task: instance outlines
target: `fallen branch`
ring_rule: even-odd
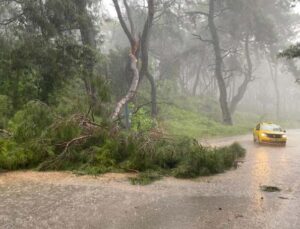
[[[84,135],[86,136],[81,136],[73,139],[70,141],[64,144],[66,145],[64,151],[57,157],[59,157],[67,152],[70,146],[77,142],[88,138],[92,136],[93,135]]]
[[[13,136],[11,135],[13,134],[8,131],[4,129],[0,129],[0,133],[4,134],[10,137],[11,136]]]
[[[140,173],[140,171],[132,169],[126,169],[128,168],[124,169],[125,170],[132,173],[132,172],[135,173]]]
[[[38,166],[38,170],[42,170],[53,169],[52,165],[53,166],[62,162],[62,161],[65,157],[71,145],[75,144],[75,143],[89,138],[93,136],[91,135],[85,135],[73,139],[65,143],[64,143],[60,145],[65,145],[65,147],[62,153],[57,156],[52,160],[41,163],[39,167]]]

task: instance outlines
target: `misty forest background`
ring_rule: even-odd
[[[220,172],[234,165],[236,159],[246,152],[237,144],[219,149],[200,146],[195,139],[247,133],[260,121],[275,121],[286,127],[297,127],[300,123],[300,73],[297,64],[297,45],[285,50],[292,44],[297,42],[299,18],[296,2],[287,0],[137,0],[0,0],[0,169],[33,168],[44,169],[69,169],[89,173],[101,173],[111,171],[147,172],[160,171],[155,177],[165,174],[188,177]]]

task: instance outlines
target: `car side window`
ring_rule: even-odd
[[[256,130],[259,131],[260,129],[260,125],[259,123],[256,127]]]

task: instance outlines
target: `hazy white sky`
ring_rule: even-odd
[[[116,17],[117,17],[114,7],[112,0],[103,0],[103,4],[104,6],[107,10],[111,16]],[[294,8],[295,11],[300,14],[300,3],[297,3],[295,7]]]
[[[117,17],[114,6],[112,0],[103,0],[103,4],[105,8],[109,13],[112,17]]]

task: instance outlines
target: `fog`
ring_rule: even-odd
[[[216,4],[218,8],[215,19],[218,29],[223,58],[222,70],[227,88],[228,104],[238,92],[244,81],[244,73],[247,69],[247,62],[243,45],[247,28],[250,32],[249,39],[250,45],[249,49],[252,68],[251,79],[247,85],[245,91],[237,105],[237,111],[257,114],[261,120],[270,120],[300,121],[299,114],[300,108],[299,104],[300,92],[297,82],[299,75],[296,61],[279,58],[278,54],[292,43],[299,39],[297,26],[299,22],[299,4],[286,1],[279,1],[275,4],[271,1],[255,1],[251,3],[240,1],[240,6],[231,8],[234,1],[225,1]],[[159,15],[153,25],[153,32],[150,44],[150,55],[154,74],[158,82],[169,79],[166,72],[161,73],[164,60],[175,67],[168,66],[170,72],[178,67],[176,75],[171,79],[177,81],[178,93],[204,97],[208,95],[218,100],[219,93],[214,76],[214,65],[213,48],[211,44],[204,40],[209,40],[210,36],[205,13],[208,5],[206,1],[165,1],[157,3],[156,9]],[[120,25],[115,23],[118,19],[113,4],[104,0],[103,5],[112,21],[105,24],[108,40],[104,45],[107,52],[107,45],[112,49],[119,47],[126,48],[128,43]],[[131,1],[132,6],[137,12],[147,5],[145,1]],[[140,16],[135,15],[139,18],[134,18],[136,24],[140,25]],[[290,69],[291,64],[295,69]]]

